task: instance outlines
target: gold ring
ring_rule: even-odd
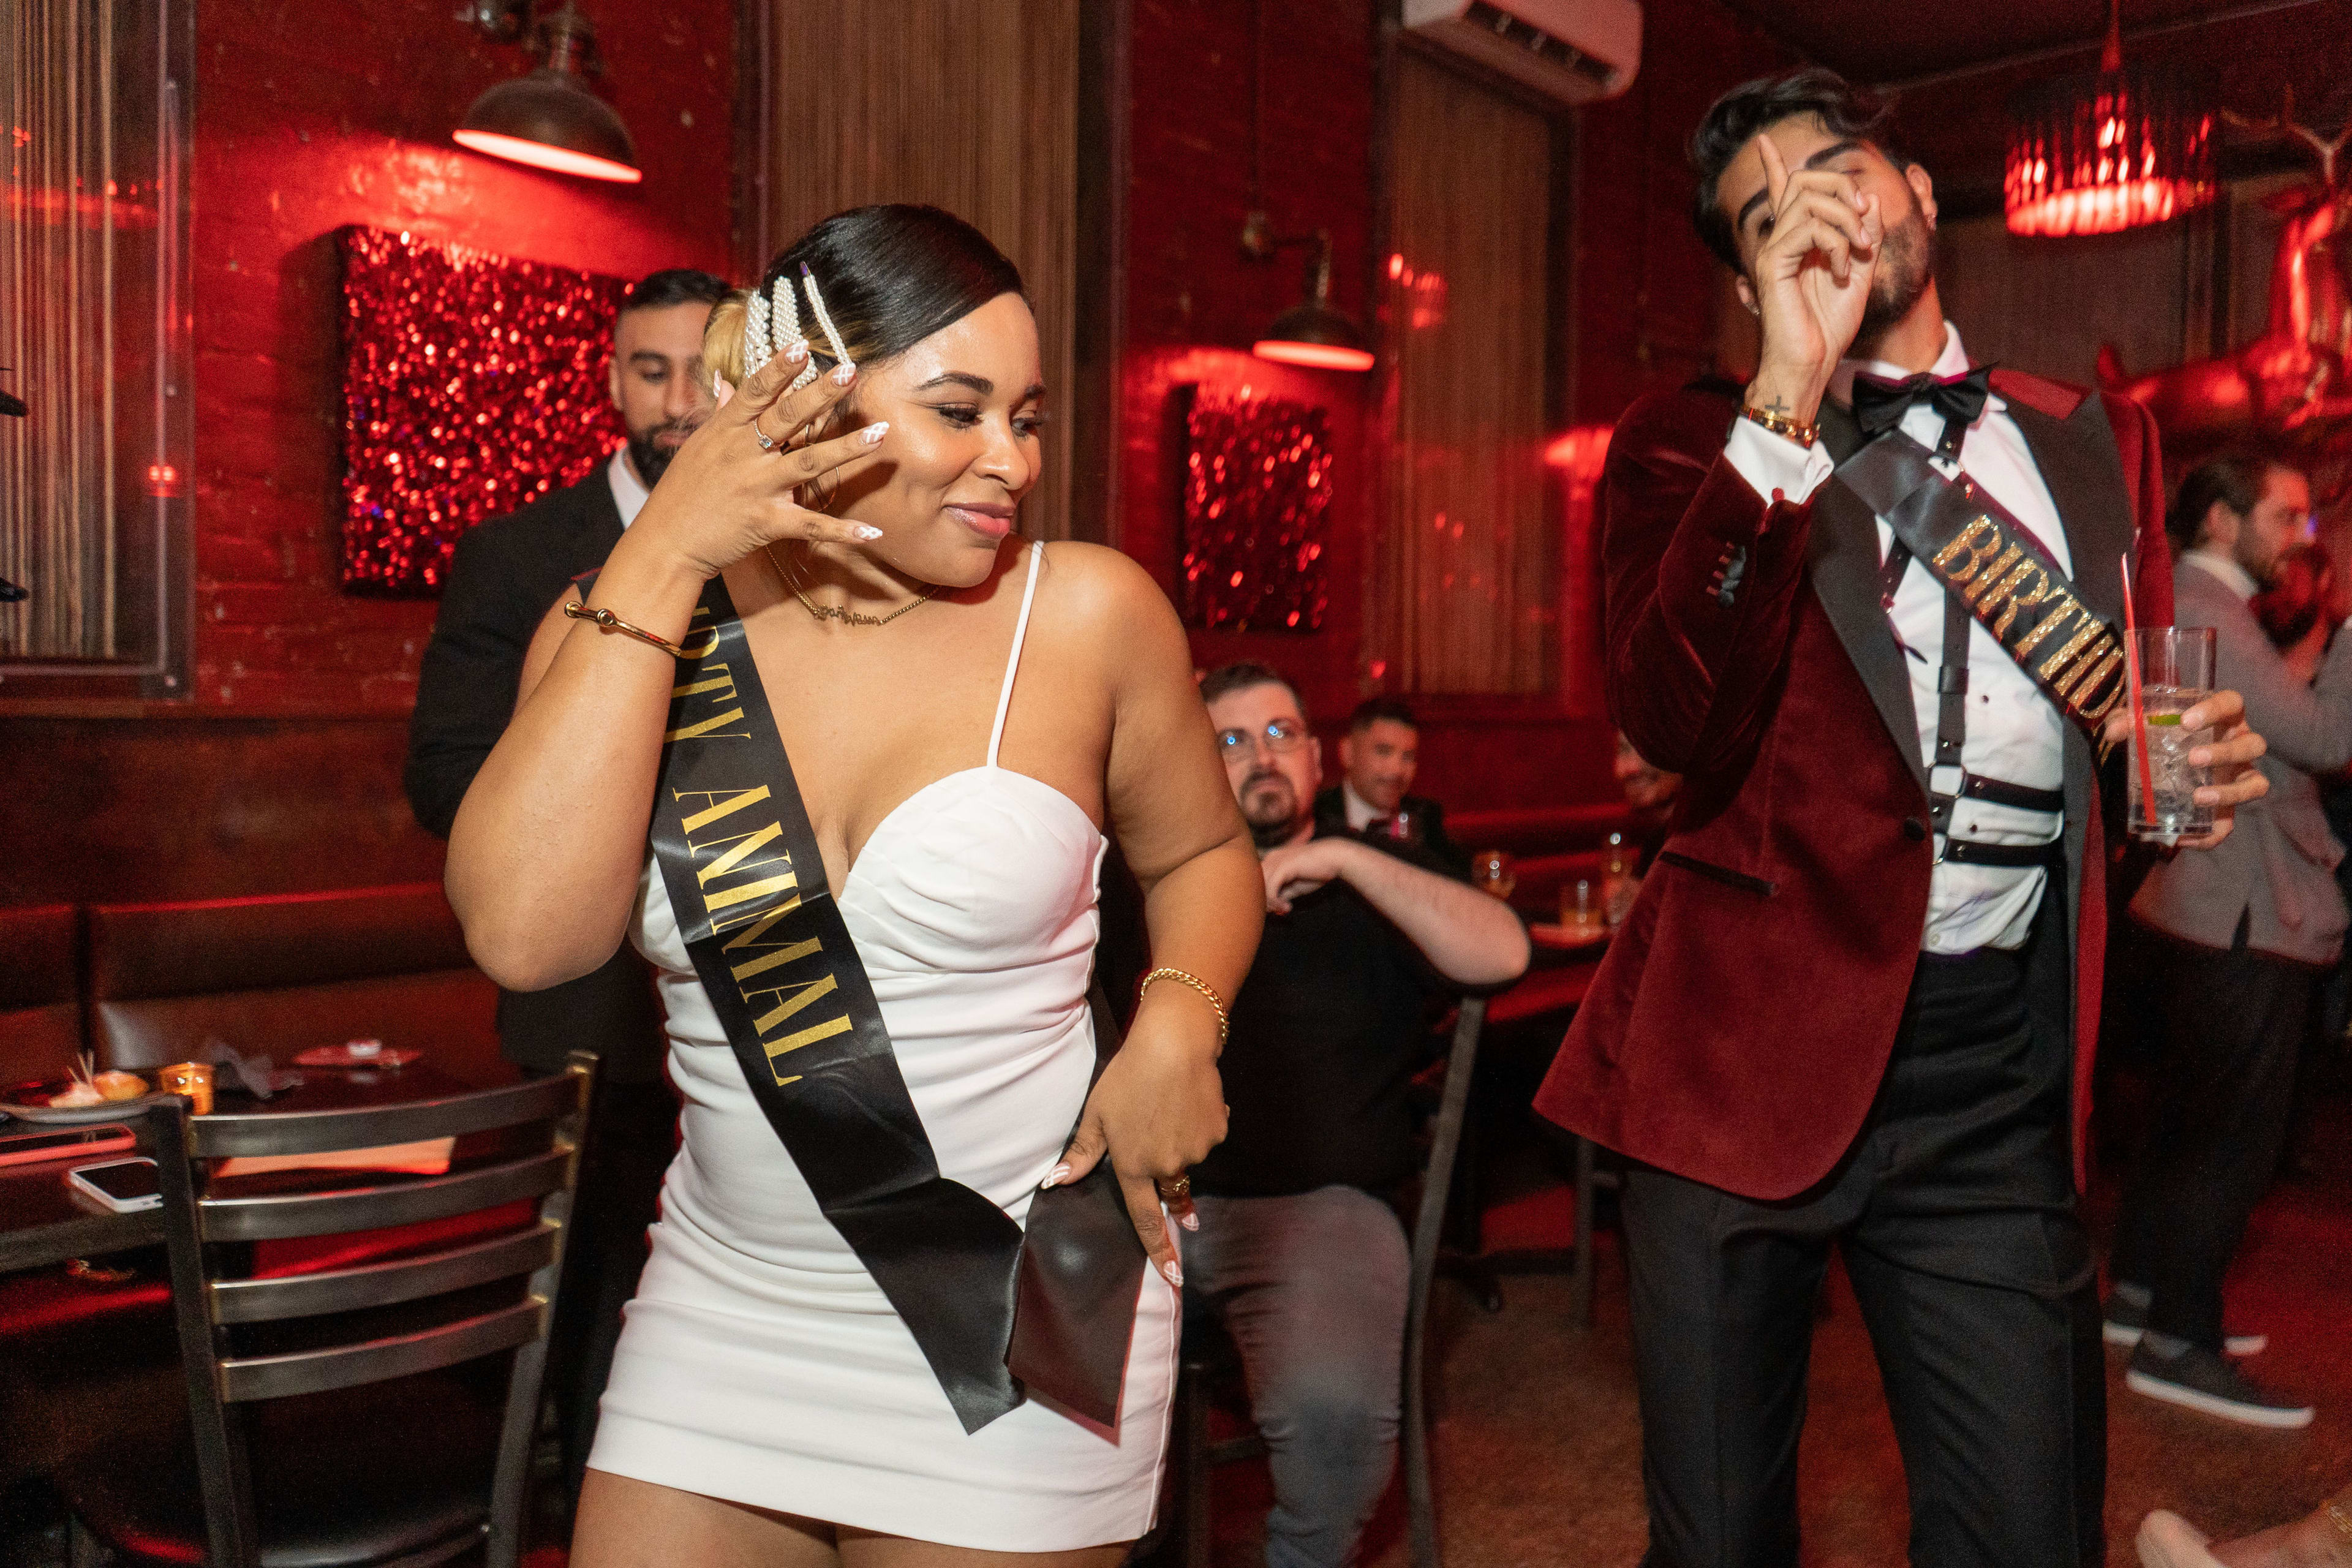
[[[1160,1182],[1159,1185],[1163,1195],[1179,1198],[1190,1196],[1192,1184],[1188,1173],[1178,1177]]]

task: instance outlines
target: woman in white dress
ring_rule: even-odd
[[[481,967],[510,989],[540,988],[592,970],[629,935],[660,969],[684,1129],[643,1283],[627,1316],[574,1529],[574,1568],[714,1563],[903,1568],[1025,1555],[1077,1568],[1108,1568],[1152,1520],[1173,1368],[1181,1268],[1166,1216],[1190,1217],[1181,1175],[1223,1135],[1221,1007],[1247,972],[1264,901],[1256,859],[1223,776],[1177,617],[1143,571],[1112,550],[1023,541],[1013,513],[1039,474],[1043,389],[1035,328],[1015,269],[974,229],[935,209],[887,205],[828,218],[774,261],[761,284],[814,279],[839,338],[774,326],[779,348],[687,443],[584,597],[588,607],[675,645],[714,574],[734,603],[825,868],[939,1169],[1024,1223],[1034,1194],[1108,1161],[1155,1268],[1143,1273],[1116,1422],[1088,1421],[1035,1396],[968,1434],[907,1324],[830,1221],[755,1100],[690,958],[646,840],[677,664],[635,636],[552,610],[531,651],[514,721],[467,795],[452,834],[446,884]],[[1185,982],[1149,985],[1122,1048],[1097,1080],[1087,994],[1106,828],[1146,888],[1153,956]]]

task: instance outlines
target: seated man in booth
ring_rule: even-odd
[[[1255,1422],[1267,1445],[1276,1500],[1267,1522],[1267,1568],[1336,1568],[1351,1560],[1358,1537],[1388,1483],[1396,1443],[1408,1276],[1407,1243],[1390,1196],[1415,1170],[1407,1083],[1424,1055],[1433,1012],[1452,989],[1505,984],[1525,969],[1529,945],[1517,916],[1502,902],[1408,858],[1405,846],[1318,825],[1314,808],[1321,754],[1292,688],[1267,665],[1238,662],[1210,672],[1202,686],[1231,784],[1262,854],[1269,915],[1255,960],[1231,1009],[1231,1033],[1221,1065],[1231,1111],[1227,1139],[1192,1173],[1198,1231],[1182,1240],[1189,1303],[1220,1317],[1239,1350]]]
[[[1319,792],[1314,802],[1317,830],[1321,833],[1346,831],[1396,840],[1417,847],[1430,864],[1457,877],[1466,876],[1470,859],[1446,835],[1438,801],[1409,794],[1417,772],[1419,725],[1410,706],[1393,697],[1372,697],[1357,705],[1339,746],[1342,773],[1341,782]]]
[[[431,640],[424,657],[404,784],[418,823],[445,839],[467,788],[501,734],[514,708],[524,652],[548,609],[579,574],[603,564],[678,447],[716,405],[700,354],[708,313],[729,292],[723,280],[702,271],[674,268],[651,274],[630,289],[617,314],[607,386],[628,435],[625,444],[586,479],[470,531],[458,542]],[[570,1050],[592,1049],[602,1058],[546,1381],[561,1418],[566,1499],[577,1498],[620,1320],[644,1262],[662,1177],[674,1151],[675,1105],[664,1081],[664,1036],[649,973],[625,945],[601,970],[541,993],[500,993],[498,1017],[502,1054],[534,1075],[562,1071]]]

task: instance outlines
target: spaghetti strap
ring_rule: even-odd
[[[992,769],[998,766],[999,750],[1030,616],[1038,570],[1043,555],[1043,542],[1033,542],[1030,545],[1031,561],[988,748],[986,765]]]

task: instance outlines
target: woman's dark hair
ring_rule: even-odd
[[[2195,468],[2184,479],[2166,517],[2167,531],[2176,555],[2195,547],[2210,508],[2217,500],[2242,518],[2258,505],[2273,462],[2257,455],[2233,454],[2211,459]]]
[[[1018,268],[976,227],[935,206],[889,203],[847,209],[820,222],[771,262],[758,285],[764,293],[782,276],[799,289],[803,266],[809,269],[853,360],[864,366],[891,358],[1003,294],[1024,292]],[[800,318],[814,357],[826,365],[834,363],[830,345],[807,308],[803,294]]]
[[[2282,552],[2275,564],[2272,585],[2250,600],[2250,608],[2275,647],[2284,649],[2298,644],[2326,615],[2333,584],[2333,563],[2324,548],[2316,544],[2299,544]]]
[[[1696,179],[1693,216],[1698,234],[1712,251],[1737,272],[1740,264],[1733,226],[1717,205],[1720,176],[1744,146],[1769,126],[1797,116],[1814,115],[1832,136],[1872,143],[1899,169],[1909,163],[1888,139],[1893,106],[1827,68],[1809,67],[1751,80],[1727,91],[1710,107],[1690,138],[1687,158]]]

